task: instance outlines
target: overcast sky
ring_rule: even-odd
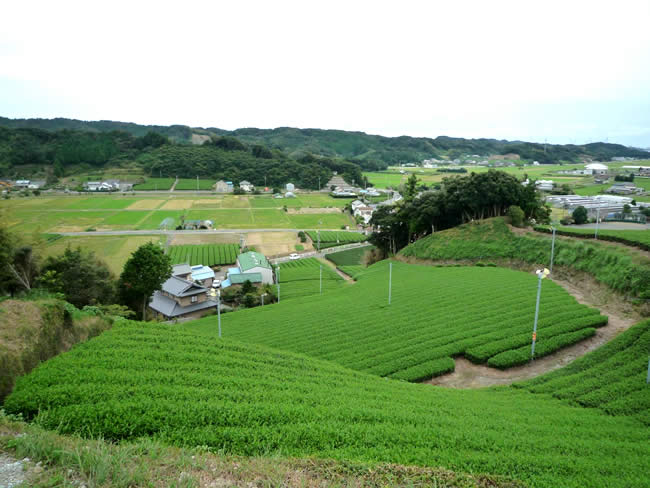
[[[352,1],[143,2],[132,0],[103,2],[4,2],[0,16],[0,115],[14,118],[59,116],[87,120],[109,119],[147,124],[181,124],[229,129],[244,127],[272,128],[282,126],[355,130],[384,135],[483,137],[537,141],[585,143],[600,140],[650,148],[650,0],[583,1]]]

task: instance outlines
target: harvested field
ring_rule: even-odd
[[[130,210],[153,210],[158,208],[166,200],[156,199],[142,199],[144,200],[139,200],[131,204],[128,208]]]
[[[160,208],[163,210],[177,210],[188,209],[192,207],[193,201],[191,200],[169,200]]]
[[[246,242],[247,246],[252,246],[261,253],[267,256],[287,255],[295,251],[295,245],[301,243],[295,232],[255,232],[249,233],[246,237]],[[306,250],[311,250],[309,243],[302,243]]]

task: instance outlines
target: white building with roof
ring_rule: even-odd
[[[590,164],[585,165],[584,175],[585,174],[598,175],[602,175],[607,174],[609,170],[608,166],[601,163],[590,163]]]

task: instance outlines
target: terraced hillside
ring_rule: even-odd
[[[11,413],[21,413],[47,428],[116,440],[150,437],[177,445],[203,446],[226,453],[261,456],[279,452],[287,456],[313,456],[345,460],[382,461],[448,468],[459,472],[490,473],[513,478],[533,487],[646,487],[650,461],[649,428],[633,418],[606,415],[597,410],[573,407],[551,397],[507,387],[470,391],[451,390],[384,379],[347,370],[332,363],[252,345],[195,335],[171,326],[122,322],[101,336],[43,364],[21,380],[4,406]],[[625,371],[614,365],[610,372],[623,376]],[[620,400],[626,399],[627,392],[622,390]]]
[[[315,298],[311,297],[287,301],[275,306],[242,311],[221,317],[225,337],[306,354],[313,357],[329,360],[350,368],[382,376],[415,381],[445,373],[454,369],[453,356],[465,355],[474,361],[504,368],[529,362],[537,283],[535,275],[506,269],[470,267],[442,268],[393,263],[392,304],[388,307],[388,262],[374,264],[358,277],[358,284]],[[594,327],[604,326],[608,320],[597,311],[580,304],[563,289],[551,281],[545,281],[543,285],[536,357],[550,353],[594,334]],[[207,318],[183,324],[187,330],[205,334],[214,334],[214,318]]]
[[[471,223],[430,235],[415,242],[401,250],[399,254],[405,258],[413,258],[437,261],[455,260],[466,261],[511,261],[531,263],[531,266],[548,266],[550,258],[551,238],[532,232],[513,233],[508,227],[503,218],[496,218]],[[636,250],[576,239],[556,239],[555,267],[565,267],[590,274],[598,281],[615,291],[633,297],[650,298],[650,260]]]
[[[611,415],[631,415],[650,427],[650,385],[645,383],[650,349],[650,320],[645,320],[590,354],[575,361],[566,367],[526,382],[514,385],[534,393],[546,394],[570,404],[585,407],[596,408]]]

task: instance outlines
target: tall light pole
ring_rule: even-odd
[[[556,229],[554,225],[552,225],[552,246],[551,251],[550,270],[551,275],[553,270],[554,253],[554,249],[556,233]]]
[[[534,354],[537,335],[537,329],[539,310],[542,280],[550,273],[548,269],[544,269],[535,271],[538,277],[538,288],[537,293],[536,306],[534,320],[534,328],[532,338],[531,361],[534,359]]]
[[[388,301],[388,305],[392,304],[391,303],[392,287],[392,262],[390,262],[389,265],[389,282]]]
[[[213,283],[212,287],[208,294],[213,300],[216,296],[217,306],[218,328],[218,336],[220,339],[222,335],[221,330],[220,307],[220,289]]]
[[[277,280],[278,299],[278,303],[280,303],[280,264],[278,264],[276,276]]]

